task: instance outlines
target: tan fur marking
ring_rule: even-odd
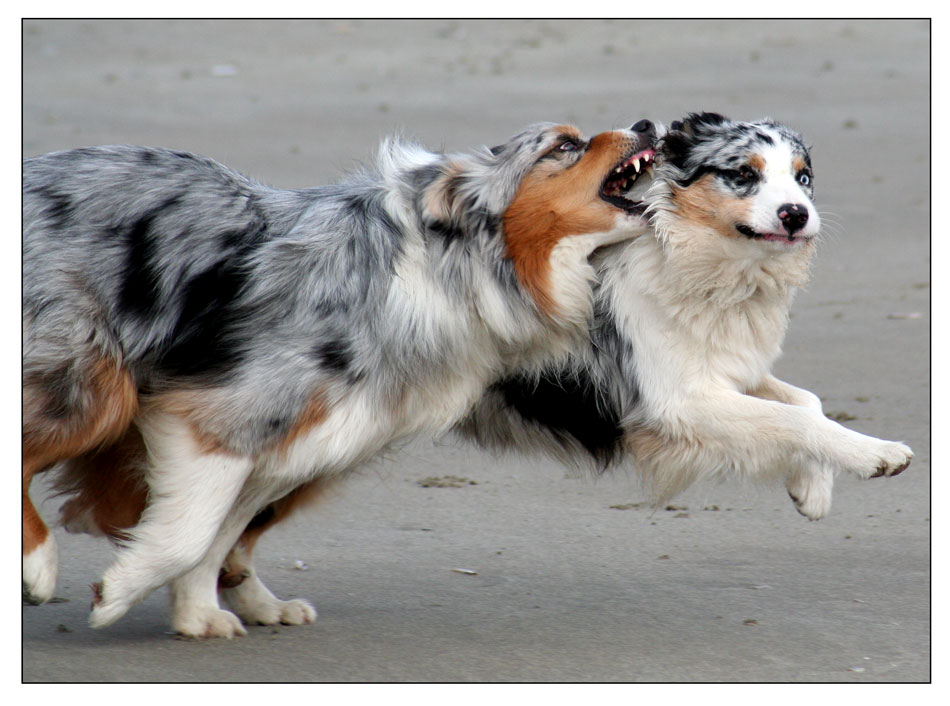
[[[224,454],[237,455],[237,452],[228,446],[227,442],[208,430],[201,422],[207,417],[208,401],[206,393],[198,390],[184,390],[164,394],[152,401],[149,406],[154,409],[180,417],[189,423],[194,440],[202,452],[210,454]],[[293,425],[274,445],[281,453],[286,452],[295,440],[312,428],[325,420],[327,413],[326,405],[321,396],[314,396],[310,403],[301,411]]]
[[[512,259],[519,279],[544,313],[554,313],[555,303],[550,288],[550,256],[558,242],[565,237],[609,230],[613,225],[618,210],[599,198],[599,189],[608,173],[634,145],[628,136],[618,131],[596,135],[581,160],[568,165],[558,160],[543,160],[524,178],[503,217],[508,256]],[[566,127],[557,129],[566,132]]]
[[[655,502],[660,503],[667,501],[687,488],[694,480],[693,473],[671,473],[660,469],[668,468],[678,458],[691,456],[690,443],[686,438],[676,438],[647,427],[640,427],[625,430],[624,441],[645,481],[650,488]],[[694,439],[692,445],[702,446],[701,439]]]
[[[145,444],[138,427],[132,426],[121,439],[106,448],[93,450],[76,458],[62,474],[59,484],[60,492],[72,496],[61,509],[62,524],[81,523],[91,520],[99,532],[113,538],[122,538],[125,530],[136,525],[147,502],[148,489],[144,481],[147,459]],[[326,418],[326,405],[316,397],[303,411],[290,431],[279,443],[278,449],[284,451],[301,435]],[[190,420],[201,411],[195,407],[197,399],[193,392],[179,392],[162,395],[159,405],[162,410]],[[279,510],[279,520],[291,513],[294,507],[317,495],[327,483],[317,481],[298,489],[277,503]],[[205,453],[229,453],[224,443],[201,431],[192,423],[192,433]],[[253,535],[252,546],[262,529]]]
[[[42,411],[51,408],[51,394],[43,380],[26,378],[24,386],[23,456],[23,549],[27,554],[46,539],[48,531],[29,497],[29,489],[33,476],[60,461],[72,458],[118,438],[128,427],[138,408],[137,390],[128,372],[111,360],[99,359],[90,364],[82,379],[82,397],[74,409],[65,409],[55,416]]]
[[[25,479],[23,484],[22,515],[22,553],[26,555],[32,552],[48,538],[49,531],[46,525],[38,513],[29,496],[29,486]]]
[[[797,155],[793,157],[792,163],[793,173],[796,174],[801,171],[807,169],[807,164],[801,156]]]
[[[628,448],[635,459],[642,459],[654,457],[666,446],[671,442],[668,438],[653,430],[645,427],[636,427],[626,431],[624,439]]]
[[[144,481],[147,459],[145,444],[137,427],[132,426],[118,442],[104,449],[87,453],[74,460],[63,474],[58,484],[62,492],[74,495],[60,510],[63,525],[84,525],[87,517],[103,535],[118,539],[125,536],[123,530],[136,526],[147,503],[148,489]]]
[[[766,163],[764,158],[761,155],[755,154],[748,159],[748,165],[760,172],[765,169]]]
[[[208,417],[209,399],[207,390],[189,389],[164,393],[151,399],[148,404],[146,411],[154,410],[173,415],[185,420],[189,424],[192,436],[200,451],[206,454],[219,454],[238,455],[227,444],[224,440],[208,430],[201,422]]]
[[[301,436],[305,434],[315,426],[319,425],[326,419],[327,413],[327,406],[321,397],[315,396],[298,417],[294,425],[285,435],[276,446],[281,453],[286,453],[294,442]]]
[[[735,238],[740,236],[735,229],[735,223],[743,223],[747,221],[748,205],[745,200],[727,195],[715,184],[715,178],[711,175],[705,175],[685,189],[674,189],[672,201],[677,205],[679,218],[701,227],[711,228],[728,237]]]

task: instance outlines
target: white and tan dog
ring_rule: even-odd
[[[816,395],[776,379],[770,371],[781,350],[793,294],[806,280],[821,221],[812,202],[813,178],[809,151],[795,131],[773,121],[738,122],[705,112],[674,123],[657,144],[654,181],[647,199],[653,233],[605,249],[599,257],[600,288],[596,295],[593,346],[577,353],[574,365],[525,371],[500,381],[460,429],[488,446],[522,448],[532,443],[566,452],[567,457],[589,456],[606,465],[629,456],[662,501],[699,479],[717,477],[782,478],[800,513],[815,520],[829,512],[835,471],[846,471],[862,478],[896,475],[908,466],[913,454],[906,445],[862,435],[826,418]]]

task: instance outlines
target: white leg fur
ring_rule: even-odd
[[[815,492],[827,492],[827,477],[830,470],[843,470],[864,478],[880,475],[890,475],[903,469],[913,457],[912,451],[902,443],[880,440],[848,429],[828,419],[817,410],[742,394],[730,388],[704,388],[666,416],[679,421],[662,443],[632,445],[632,451],[648,475],[652,477],[661,496],[672,495],[710,471],[733,471],[747,477],[766,475],[787,476],[790,467],[824,469],[815,484]],[[806,502],[810,512],[819,512],[823,503],[817,498]],[[669,475],[669,468],[682,468],[681,474]]]
[[[225,454],[206,454],[197,447],[186,422],[169,415],[156,415],[146,420],[141,427],[150,455],[147,479],[150,487],[150,501],[131,539],[120,548],[115,561],[105,572],[89,621],[94,628],[111,624],[154,590],[197,566],[207,554],[244,484],[252,465],[250,460]]]
[[[740,426],[735,430],[741,434],[743,429],[760,437],[744,441],[753,445],[771,444],[792,454],[801,456],[813,463],[830,466],[854,474],[863,479],[882,474],[889,475],[904,468],[913,457],[913,452],[901,443],[882,440],[855,432],[828,419],[819,411],[755,398],[737,393],[726,393],[707,412],[722,414],[722,422],[732,417]],[[763,448],[761,459],[772,455]],[[717,421],[712,422],[712,427],[721,432]]]
[[[786,478],[786,488],[798,511],[810,520],[818,520],[827,515],[831,507],[834,478],[834,471],[827,465],[816,465],[792,470]]]
[[[55,590],[58,568],[58,556],[57,545],[51,532],[45,540],[22,558],[22,578],[26,600],[35,603],[45,603],[53,597]]]
[[[834,478],[834,468],[825,464],[799,464],[792,467],[786,477],[786,488],[798,511],[810,520],[818,520],[827,515],[831,507]],[[784,382],[770,375],[763,382],[754,392],[755,396],[807,408],[823,415],[823,411],[820,399],[812,393]]]
[[[247,569],[249,574],[242,583],[235,587],[222,590],[221,595],[237,614],[248,624],[272,625],[276,624],[297,625],[313,623],[317,617],[317,612],[309,602],[301,599],[296,599],[285,601],[279,599],[261,582],[249,558],[237,546],[233,551],[241,557],[241,562]]]
[[[172,582],[172,630],[181,635],[197,638],[224,638],[229,639],[247,634],[239,618],[234,613],[219,608],[215,584],[217,577],[216,570],[209,576],[203,570],[203,564]]]
[[[172,628],[178,633],[186,636],[200,638],[229,638],[246,635],[246,631],[235,614],[219,607],[217,584],[220,566],[228,549],[247,523],[242,523],[245,513],[239,513],[243,516],[232,521],[233,515],[224,523],[212,546],[198,565],[172,582]],[[251,512],[246,519],[253,517]]]
[[[262,487],[256,493],[247,486],[253,486],[252,482],[245,487],[243,496],[236,501],[222,524],[212,545],[196,567],[174,580],[172,584],[172,628],[181,635],[202,638],[246,636],[246,632],[238,616],[247,624],[297,624],[312,623],[316,618],[316,611],[304,600],[280,601],[259,580],[249,558],[235,543],[261,506],[271,498],[262,496]],[[218,577],[222,565],[231,555],[247,568],[249,574],[238,587],[223,590],[222,594],[237,614],[220,608],[218,598]]]

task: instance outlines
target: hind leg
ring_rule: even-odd
[[[106,571],[96,593],[89,623],[95,628],[111,624],[154,590],[198,566],[212,548],[252,468],[251,459],[222,452],[209,452],[196,440],[189,424],[175,415],[163,413],[153,415],[141,422],[141,430],[150,454],[147,476],[151,497],[139,524],[130,533],[131,539],[122,543],[115,561]]]
[[[227,603],[241,618],[246,624],[273,625],[279,624],[290,625],[300,625],[313,623],[317,617],[317,611],[310,602],[303,599],[282,600],[275,596],[260,579],[253,565],[253,556],[239,543],[229,553],[226,562],[228,568],[241,567],[241,581],[238,585],[228,588],[222,586],[222,596]]]
[[[44,603],[53,597],[56,583],[58,563],[58,553],[55,540],[33,504],[29,495],[29,487],[36,469],[24,463],[23,476],[22,524],[23,534],[22,559],[22,578],[24,590],[24,599],[32,603]]]
[[[263,533],[303,506],[313,502],[324,493],[330,481],[325,479],[319,479],[298,488],[266,507],[253,517],[225,559],[218,581],[222,597],[246,623],[268,625],[278,624],[293,625],[308,624],[315,621],[317,612],[310,602],[302,599],[282,600],[275,596],[260,579],[253,565],[253,552],[258,540]]]
[[[42,603],[52,598],[55,587],[57,570],[57,552],[54,540],[31,500],[29,490],[34,475],[62,461],[82,454],[119,436],[129,425],[138,407],[137,392],[129,374],[112,361],[104,358],[69,362],[57,368],[41,369],[28,361],[25,365],[23,400],[23,574],[24,592],[28,600]]]

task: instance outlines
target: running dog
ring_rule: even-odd
[[[604,467],[629,458],[662,503],[697,480],[718,477],[782,479],[799,512],[816,521],[830,509],[834,472],[846,471],[863,478],[898,475],[914,456],[908,446],[859,434],[825,418],[819,397],[774,378],[770,371],[781,350],[793,295],[806,281],[821,222],[812,202],[814,185],[809,151],[798,134],[775,121],[737,122],[714,113],[701,113],[673,123],[657,143],[653,184],[646,198],[653,233],[606,248],[594,258],[598,273],[592,345],[576,352],[571,364],[523,371],[497,382],[458,430],[489,447],[524,449],[533,445],[570,459],[587,458]]]
[[[91,625],[107,626],[161,585],[172,584],[172,628],[185,635],[211,637],[245,634],[241,623],[311,623],[317,614],[307,601],[278,601],[254,575],[249,556],[256,534],[292,507],[403,438],[422,432],[439,434],[460,424],[493,382],[520,369],[542,367],[587,340],[595,273],[588,259],[595,249],[647,232],[642,199],[653,154],[654,127],[644,120],[632,129],[606,132],[587,139],[572,125],[536,124],[497,148],[443,155],[399,139],[384,142],[375,164],[332,186],[290,191],[264,186],[204,157],[169,150],[122,146],[77,149],[26,160],[23,179],[24,318],[23,405],[23,568],[26,593],[39,603],[53,596],[57,569],[56,545],[28,496],[32,476],[57,464],[72,497],[63,509],[66,527],[109,534],[119,542],[116,558],[95,588]],[[237,614],[219,608],[218,583]]]

